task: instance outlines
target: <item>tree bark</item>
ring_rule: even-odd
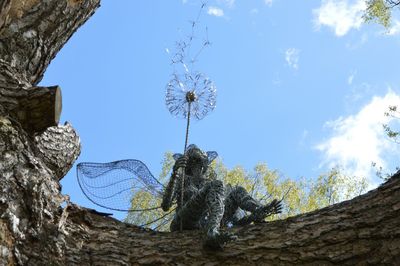
[[[99,5],[99,0],[63,0],[59,1],[49,0],[2,0],[0,5],[5,11],[0,13],[0,17],[7,18],[3,24],[0,36],[0,51],[2,64],[8,66],[12,71],[11,79],[15,80],[17,84],[22,82],[35,85],[40,81],[51,60],[55,57],[57,53],[72,35],[94,12]],[[4,76],[1,71],[0,76]],[[4,15],[6,9],[8,12]]]
[[[57,126],[61,101],[59,89],[36,87],[50,61],[78,27],[90,17],[99,5],[99,0],[0,0],[0,204],[0,265],[155,265],[159,264],[230,265],[266,265],[270,264],[289,265],[297,264],[320,265],[385,264],[400,265],[400,173],[394,176],[382,186],[357,198],[316,211],[279,221],[231,229],[239,236],[238,240],[228,244],[223,252],[202,250],[202,233],[197,231],[165,233],[146,230],[124,223],[70,203],[67,196],[61,195],[59,181],[71,167],[80,152],[80,142],[78,136],[70,124]],[[26,119],[29,109],[39,114],[33,119]],[[66,208],[60,207],[63,202],[68,203]],[[37,96],[45,100],[37,102]]]
[[[155,232],[119,222],[111,218],[104,217],[73,205],[68,208],[68,218],[64,226],[65,230],[72,233],[67,239],[66,264],[101,265],[158,265],[162,264],[179,265],[341,265],[400,265],[400,173],[382,186],[352,200],[333,205],[317,211],[282,220],[232,229],[239,237],[237,241],[229,243],[221,253],[202,250],[202,232],[190,231],[167,233]]]
[[[14,89],[0,88],[0,104],[3,108],[3,112],[7,111],[10,117],[11,117],[19,122],[26,132],[33,134],[44,131],[49,127],[58,125],[61,113],[62,104],[61,95],[61,89],[57,85],[52,87],[35,87],[27,89],[22,89],[16,90]]]
[[[61,110],[61,96],[59,87],[36,87],[48,65],[68,39],[94,12],[99,6],[99,0],[0,0],[0,192],[0,265],[33,265],[56,264],[63,265],[65,261],[65,251],[64,232],[59,228],[62,217],[61,203],[69,199],[61,194],[59,181],[71,167],[80,152],[79,138],[72,127],[68,123],[63,126],[57,126]]]

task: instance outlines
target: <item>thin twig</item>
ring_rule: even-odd
[[[282,202],[284,200],[287,195],[288,195],[291,190],[293,186],[291,186],[283,196],[281,200]]]

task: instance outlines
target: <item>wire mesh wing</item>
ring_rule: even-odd
[[[173,153],[173,158],[175,161],[179,159],[179,158],[183,156],[183,154],[179,153],[175,153],[174,155]]]
[[[159,201],[149,199],[160,198],[164,187],[151,173],[145,164],[138,160],[131,159],[105,163],[95,163],[85,162],[77,164],[77,177],[79,185],[86,197],[95,204],[101,207],[112,210],[128,212],[133,212],[153,210],[160,208]],[[142,207],[136,209],[135,206]]]
[[[208,163],[211,164],[211,162],[215,160],[218,156],[218,153],[215,151],[207,151]]]

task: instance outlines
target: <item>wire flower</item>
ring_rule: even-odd
[[[198,121],[205,117],[208,113],[214,109],[216,105],[216,88],[214,84],[210,79],[206,77],[200,72],[195,73],[187,73],[180,75],[174,73],[172,78],[167,85],[166,94],[166,104],[168,109],[172,115],[183,118],[188,118],[188,116],[195,117]]]
[[[197,61],[198,56],[200,55],[204,48],[210,45],[208,38],[207,27],[206,29],[207,37],[194,57],[192,59],[190,52],[194,38],[194,33],[195,27],[198,23],[201,12],[205,7],[207,3],[202,3],[199,13],[196,20],[192,22],[192,31],[187,41],[183,40],[177,43],[176,47],[176,51],[172,59],[172,65],[174,65],[174,72],[171,79],[167,85],[166,92],[166,104],[168,109],[172,115],[186,119],[187,121],[185,141],[184,152],[186,152],[189,135],[190,121],[192,117],[200,120],[206,116],[211,111],[215,108],[216,100],[216,88],[211,80],[199,72],[195,72],[191,71]],[[181,206],[183,206],[185,175],[183,170],[183,177],[181,181]],[[175,68],[177,65],[181,65],[184,70],[183,74],[179,75]],[[180,225],[181,232],[183,228],[183,223],[181,218]],[[190,59],[188,64],[188,59]]]

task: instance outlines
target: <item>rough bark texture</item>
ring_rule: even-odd
[[[59,223],[63,220],[61,205],[68,198],[61,195],[59,181],[71,167],[80,151],[79,138],[71,125],[57,126],[61,109],[61,96],[59,87],[36,87],[51,60],[76,30],[81,25],[91,16],[99,5],[99,0],[0,0],[0,194],[0,265],[25,265],[64,264],[65,252],[64,234]]]
[[[58,230],[58,222],[60,215],[60,206],[64,199],[60,192],[60,186],[55,176],[55,171],[42,160],[40,151],[36,151],[32,140],[26,135],[20,126],[0,115],[0,174],[1,178],[0,187],[0,234],[1,252],[0,265],[6,265],[4,263],[25,265],[37,259],[44,262],[45,256],[55,262],[59,256],[63,255],[64,248]],[[60,129],[53,132],[55,139],[65,139],[63,135],[64,130]],[[66,151],[71,156],[81,147],[72,145],[70,150]],[[63,158],[70,162],[76,158]]]
[[[57,126],[57,92],[49,88],[36,87],[50,61],[77,28],[86,21],[99,5],[99,0],[0,0],[0,265],[152,265],[156,264],[233,265],[299,264],[322,265],[381,264],[400,265],[400,173],[379,188],[353,200],[285,220],[233,229],[239,237],[238,241],[229,244],[223,252],[209,252],[201,249],[201,232],[162,233],[145,230],[123,223],[69,203],[67,196],[61,195],[59,181],[70,168],[80,151],[79,138],[70,124]],[[25,115],[28,109],[43,115],[29,119]],[[37,97],[44,99],[41,104],[36,101]],[[63,202],[67,202],[67,208],[60,207]]]
[[[35,87],[27,89],[22,88],[18,90],[3,88],[0,87],[0,104],[2,107],[4,113],[6,110],[10,117],[18,121],[25,131],[31,134],[44,131],[49,127],[58,125],[60,117],[62,105],[61,94],[61,89],[57,85],[52,87]]]
[[[164,233],[140,230],[139,228],[88,212],[72,205],[67,211],[69,215],[64,229],[71,233],[68,238],[66,257],[66,264],[101,265],[155,265],[159,264],[202,265],[350,265],[358,264],[363,265],[400,265],[400,174],[377,189],[351,200],[316,211],[284,220],[234,229],[240,239],[235,242],[228,244],[223,252],[207,252],[202,249],[200,232]]]
[[[1,16],[7,18],[2,28],[0,39],[0,51],[2,63],[10,68],[14,74],[11,78],[15,80],[17,84],[20,82],[26,82],[35,86],[41,79],[46,69],[50,62],[61,48],[76,30],[92,15],[99,4],[99,0],[63,0],[59,1],[49,0],[2,0],[3,10],[9,9],[9,11]]]
[[[51,170],[54,178],[61,180],[71,168],[74,162],[80,153],[80,139],[70,124],[67,121],[64,126],[56,126],[47,128],[44,132],[37,134],[34,138],[34,145],[36,152],[36,156],[41,159],[46,166]]]

